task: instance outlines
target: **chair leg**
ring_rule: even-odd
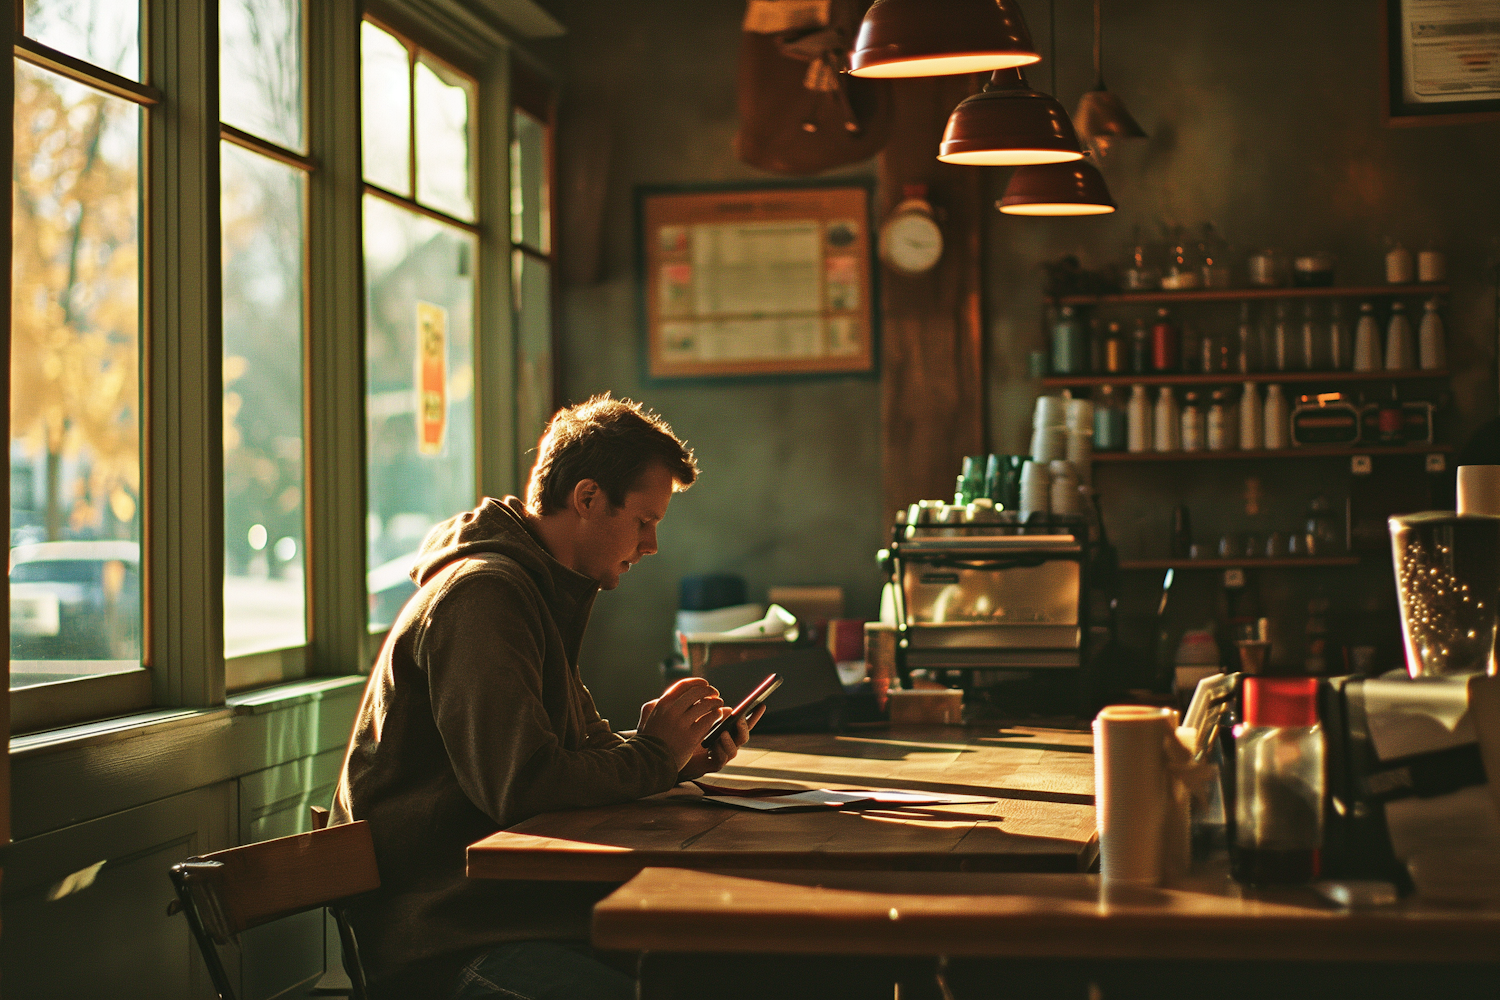
[[[182,909],[208,970],[216,993],[221,1000],[236,1000],[232,985],[219,953],[215,942],[205,929],[188,883],[188,876],[174,867],[171,876]]]

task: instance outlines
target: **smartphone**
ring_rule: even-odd
[[[783,682],[783,677],[778,673],[771,673],[737,705],[730,714],[714,725],[701,743],[704,748],[711,748],[717,741],[721,733],[729,726],[734,724],[751,713],[769,697]]]

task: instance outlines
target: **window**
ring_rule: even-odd
[[[141,430],[142,109],[155,101],[154,92],[139,84],[138,10],[106,0],[28,0],[23,7],[15,70],[11,340],[10,685],[13,690],[107,675],[129,675],[129,699],[139,702],[150,690],[142,665],[141,508]]]
[[[552,96],[546,85],[518,66],[512,75],[513,107],[511,117],[510,167],[511,223],[511,273],[517,360],[517,442],[521,449],[518,478],[527,475],[529,454],[525,450],[537,441],[555,409],[556,390],[553,306],[554,302]]]
[[[408,575],[421,542],[432,525],[477,503],[475,379],[475,278],[479,248],[473,164],[476,87],[471,79],[383,25],[368,20],[361,26],[365,181],[364,235],[366,306],[368,625],[373,632],[387,629],[414,588]]]
[[[224,591],[224,656],[229,659],[307,645],[305,410],[304,350],[307,276],[306,207],[307,177],[313,165],[304,154],[303,53],[302,9],[299,0],[221,0],[220,11],[221,184],[220,188],[223,333]],[[231,662],[229,687],[287,676],[285,670],[238,677]]]
[[[369,665],[372,635],[411,590],[405,569],[429,525],[512,483],[512,336],[506,229],[482,214],[508,204],[508,172],[478,168],[506,157],[507,119],[480,119],[485,94],[504,96],[509,62],[493,38],[460,35],[406,0],[384,5],[426,32],[442,55],[379,23],[358,21],[354,0],[20,0],[14,61],[10,607],[12,730],[26,731],[140,710],[221,705],[227,691],[318,673],[352,673]],[[218,121],[202,114],[218,94]]]

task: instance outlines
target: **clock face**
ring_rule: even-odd
[[[880,247],[882,259],[896,270],[913,275],[923,273],[934,267],[942,255],[943,243],[941,231],[933,219],[926,212],[908,211],[893,215],[881,230]]]

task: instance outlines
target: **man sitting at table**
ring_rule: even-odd
[[[719,693],[700,677],[680,680],[643,707],[637,732],[613,733],[580,678],[577,654],[597,591],[614,589],[633,563],[657,551],[656,532],[674,492],[688,488],[698,476],[694,457],[661,418],[633,402],[602,395],[555,414],[539,444],[524,503],[516,498],[490,499],[431,530],[411,575],[421,588],[400,613],[375,664],[358,713],[335,798],[334,822],[370,821],[383,887],[351,910],[375,992],[381,997],[631,997],[631,979],[600,961],[585,945],[590,908],[611,887],[590,883],[467,880],[464,850],[472,841],[545,811],[616,803],[655,793],[724,766],[746,740],[757,715],[724,733],[709,752],[699,745],[723,712]]]

